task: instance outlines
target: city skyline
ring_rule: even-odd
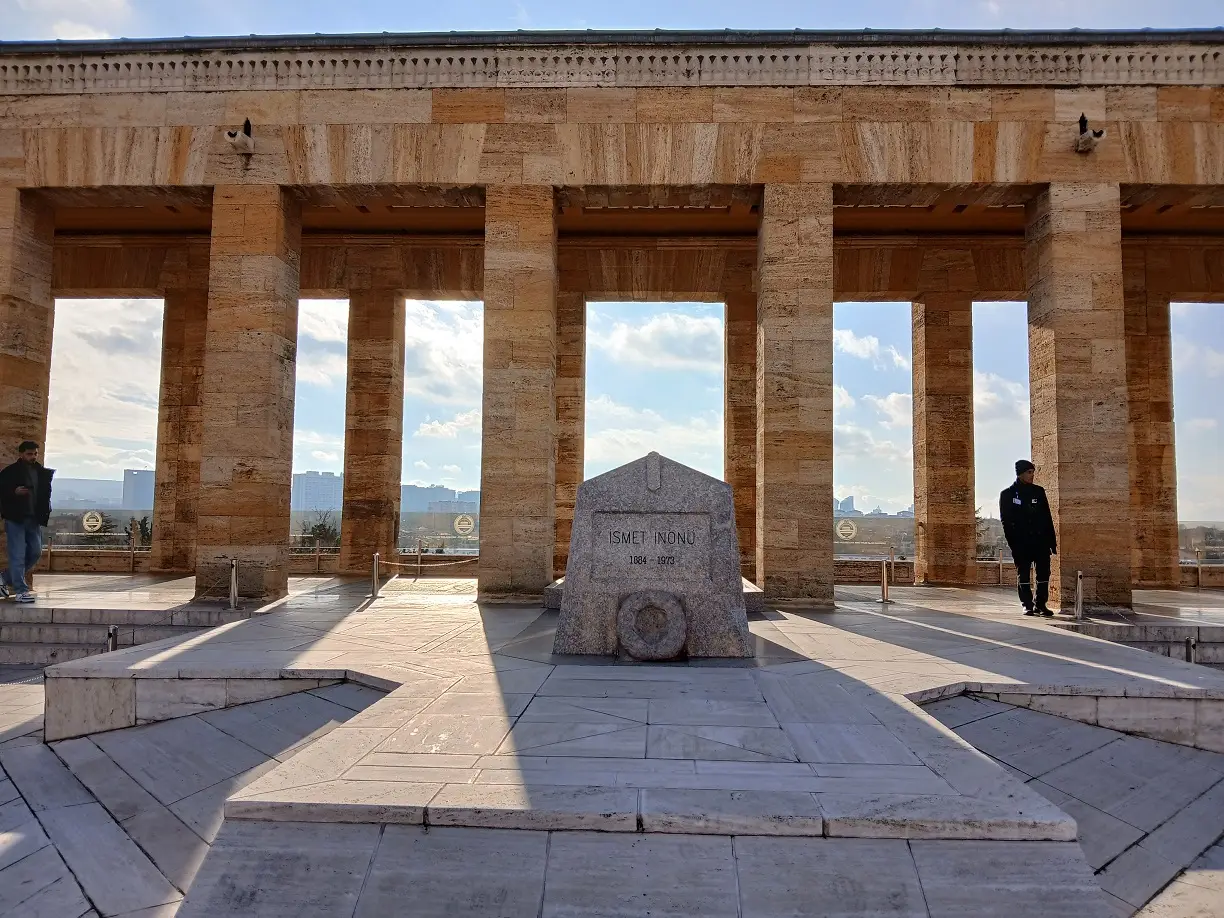
[[[709,303],[592,303],[588,311],[586,478],[655,449],[718,478],[722,475],[722,390],[723,306]],[[60,300],[57,305],[71,320],[55,323],[46,462],[66,477],[121,477],[123,468],[153,468],[159,382],[161,302],[154,300]],[[909,303],[837,303],[834,318],[835,496],[896,513],[913,503],[911,330]],[[482,304],[410,301],[407,327],[402,483],[470,491],[479,488]],[[1175,417],[1180,516],[1184,520],[1224,520],[1224,477],[1218,469],[1224,434],[1224,406],[1210,395],[1224,373],[1224,323],[1219,322],[1221,304],[1175,304],[1172,312]],[[1011,480],[1013,462],[1029,453],[1027,322],[1025,303],[975,303],[974,311],[976,505],[984,516],[997,516],[997,495]],[[347,333],[347,301],[301,301],[293,471],[342,471]]]

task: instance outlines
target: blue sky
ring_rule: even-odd
[[[445,4],[376,0],[339,3],[331,0],[0,0],[0,35],[9,38],[147,37],[221,34],[347,32],[616,28],[875,29],[898,28],[1125,28],[1215,26],[1224,20],[1218,0],[885,0],[860,0],[854,4],[792,0],[618,0],[614,3],[565,0],[451,0]]]
[[[625,0],[602,4],[531,0],[453,0],[445,4],[300,0],[0,0],[0,37],[19,39],[382,31],[589,28],[1092,28],[1203,27],[1224,24],[1224,8],[1218,0],[863,0],[856,4],[734,0]],[[722,308],[708,304],[597,304],[591,307],[588,394],[588,473],[596,473],[654,447],[716,475],[721,472],[721,388]],[[62,301],[55,333],[48,454],[66,475],[119,478],[124,467],[151,467],[156,427],[160,303],[124,301]],[[909,304],[839,304],[836,311],[835,491],[855,495],[859,506],[903,510],[913,500]],[[479,483],[480,304],[409,303],[403,480],[473,488]],[[1174,310],[1174,373],[1181,518],[1224,520],[1224,477],[1219,470],[1224,444],[1224,408],[1217,394],[1224,380],[1224,305],[1177,305]],[[974,319],[978,503],[988,511],[1017,457],[1028,453],[1026,345],[1024,304],[977,304]],[[301,310],[295,469],[341,469],[343,441],[345,308],[342,303],[304,302]]]

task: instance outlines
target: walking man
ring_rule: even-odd
[[[1015,464],[1017,480],[1000,494],[1000,515],[1006,540],[1011,550],[1017,571],[1019,597],[1025,609],[1025,615],[1050,617],[1054,614],[1047,606],[1052,554],[1057,554],[1056,535],[1051,512],[1044,488],[1033,484],[1035,465],[1027,460],[1018,460]],[[1032,567],[1036,568],[1037,586],[1035,599],[1030,579]]]
[[[51,486],[54,470],[43,467],[38,460],[39,446],[31,440],[20,443],[18,460],[0,471],[0,514],[3,518],[7,545],[8,568],[0,573],[0,597],[5,598],[12,594],[18,602],[32,603],[36,600],[26,581],[26,575],[38,562],[42,549],[42,528],[49,522]]]

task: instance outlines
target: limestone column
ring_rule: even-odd
[[[564,292],[557,296],[556,424],[557,428],[556,466],[556,527],[553,569],[556,576],[563,576],[567,564],[577,490],[584,477],[585,391],[585,333],[586,302],[583,293]]]
[[[972,302],[968,292],[925,293],[913,303],[913,431],[916,547],[915,583],[976,585],[976,540],[974,462]]]
[[[1126,371],[1128,392],[1130,500],[1133,530],[1131,565],[1132,583],[1136,586],[1175,588],[1180,584],[1176,469],[1172,382],[1172,363],[1169,294],[1149,291],[1144,287],[1125,291]]]
[[[156,572],[192,572],[196,565],[196,536],[201,454],[201,410],[200,403],[208,309],[208,289],[166,290],[164,298],[161,376],[159,402],[151,557],[151,569]]]
[[[833,255],[832,186],[828,184],[766,184],[758,244],[756,472],[756,576],[768,597],[802,599],[831,604],[833,600],[833,379]]]
[[[482,429],[481,540],[478,591],[479,596],[538,595],[552,580],[555,547],[556,481],[556,408],[555,403],[557,292],[556,232],[553,191],[547,186],[488,186],[485,208],[483,424]]]
[[[740,551],[742,576],[756,582],[756,384],[756,331],[757,309],[756,296],[751,292],[728,293],[725,303],[724,430],[724,479],[732,486]]]
[[[52,257],[54,222],[52,210],[32,194],[10,187],[0,187],[0,330],[0,442],[0,467],[15,461],[17,446],[26,438],[40,443],[46,463],[54,468],[55,457],[45,455],[54,304],[52,293]],[[0,559],[4,558],[5,540],[0,526]]]
[[[1119,188],[1116,184],[1053,183],[1028,205],[1025,256],[1029,310],[1030,381],[1033,455],[1038,481],[1048,493],[1059,537],[1059,552],[1051,574],[1051,599],[1068,607],[1074,600],[1077,570],[1083,572],[1086,605],[1131,605],[1131,537],[1128,420]]]
[[[240,595],[257,599],[275,598],[286,594],[288,551],[301,230],[299,205],[279,186],[216,186],[213,201],[205,362],[201,390],[201,472],[197,535],[196,591],[199,596],[227,595],[231,558],[238,561]]]
[[[16,446],[26,438],[45,446],[54,306],[51,283],[54,218],[51,209],[31,193],[4,186],[0,190],[0,328],[4,329],[0,337],[0,462],[5,466],[16,459]],[[45,457],[53,466],[55,457]]]
[[[405,298],[398,290],[351,290],[349,296],[347,397],[345,421],[344,490],[341,535],[340,570],[349,573],[369,573],[375,551],[385,560],[393,558],[397,550],[403,431],[405,326]]]

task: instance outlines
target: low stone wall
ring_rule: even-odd
[[[150,553],[146,551],[131,552],[112,549],[63,549],[45,553],[34,573],[45,571],[61,573],[148,573],[150,569]],[[467,563],[454,563],[467,558],[451,555],[423,555],[421,561],[421,577],[475,577],[479,564],[478,559]],[[835,559],[834,572],[835,582],[841,584],[880,583],[880,561],[859,559]],[[290,554],[290,574],[294,576],[335,575],[338,571],[339,557],[336,553]],[[1016,572],[1013,564],[1007,561],[979,560],[976,565],[978,585],[1016,586]],[[1191,565],[1181,567],[1181,587],[1224,588],[1224,564],[1205,565],[1200,571]],[[911,560],[897,561],[893,565],[893,585],[908,585],[914,583],[914,566]],[[399,568],[386,567],[387,571],[415,577],[417,556],[413,553],[400,553],[395,560]]]
[[[1048,691],[1039,687],[1025,692],[1026,686],[981,686],[983,690],[967,692],[972,695],[1063,717],[1129,734],[1211,751],[1224,753],[1224,699],[1201,690],[1168,688],[1163,696],[1160,687],[1145,688],[1142,698],[1116,690],[1081,688]]]
[[[1224,564],[1205,565],[1200,569],[1193,566],[1182,566],[1180,570],[1180,585],[1184,588],[1224,588]]]
[[[1185,624],[1153,625],[1112,624],[1092,622],[1068,622],[1054,621],[1053,626],[1179,660],[1224,669],[1224,626],[1202,626]]]
[[[177,718],[212,710],[263,700],[336,683],[341,680],[269,676],[253,678],[135,678],[131,672],[113,678],[88,676],[56,678],[57,671],[49,670],[45,682],[45,738],[48,742]]]

